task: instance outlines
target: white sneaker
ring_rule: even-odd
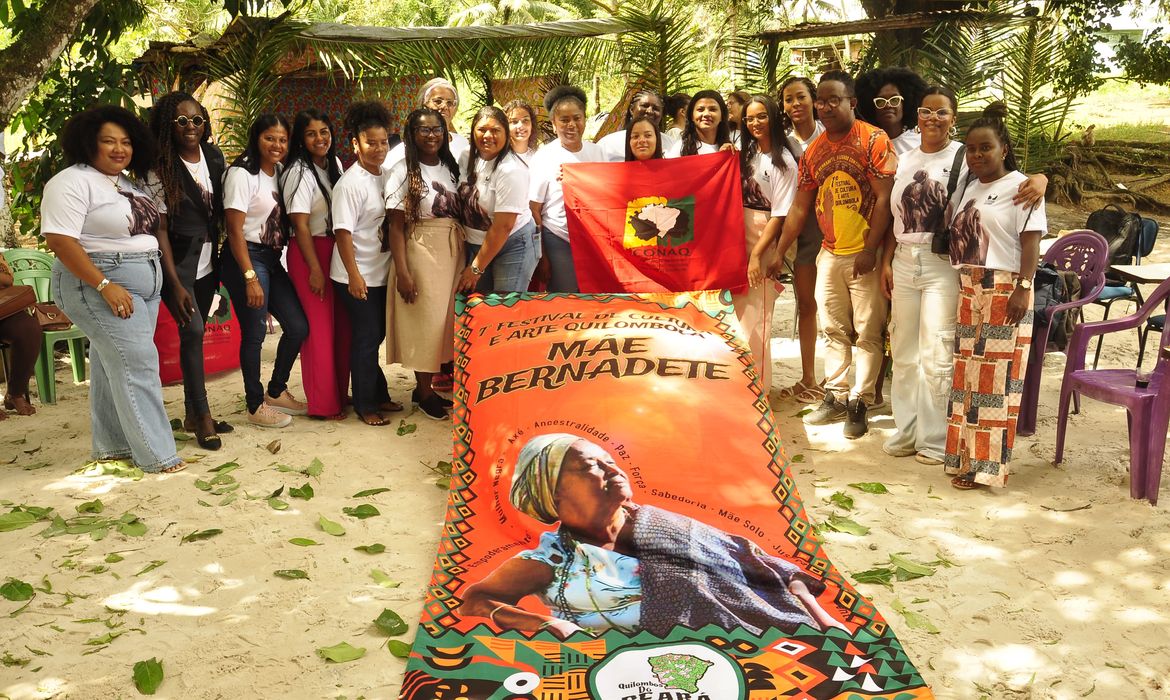
[[[248,414],[248,422],[253,425],[268,428],[282,428],[288,426],[292,421],[292,416],[276,411],[265,402],[258,407],[256,411]]]
[[[307,415],[307,403],[298,400],[294,397],[287,390],[282,393],[280,397],[274,398],[266,394],[264,398],[264,404],[276,411],[291,416]]]

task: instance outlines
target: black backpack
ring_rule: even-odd
[[[1138,214],[1128,212],[1118,205],[1111,204],[1090,213],[1085,227],[1098,233],[1109,243],[1109,265],[1123,265],[1132,264],[1142,227],[1142,219]],[[1107,279],[1111,285],[1125,284],[1107,273]]]
[[[1067,301],[1068,297],[1063,280],[1054,264],[1049,262],[1042,262],[1036,269],[1033,286],[1034,300],[1034,324],[1038,326],[1048,322],[1051,329],[1060,326],[1064,311],[1058,312],[1055,318],[1049,318],[1049,308]]]

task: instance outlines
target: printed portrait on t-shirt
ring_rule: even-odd
[[[284,242],[282,221],[283,207],[278,193],[272,190],[271,195],[275,203],[271,211],[260,232],[260,240],[263,245],[280,248]]]
[[[945,221],[946,209],[946,189],[942,184],[931,178],[926,170],[917,170],[913,176],[912,181],[903,191],[900,202],[901,216],[904,232],[935,232],[940,231]]]
[[[117,193],[128,200],[130,207],[130,214],[128,218],[128,232],[130,236],[143,235],[154,235],[158,228],[160,221],[160,215],[156,206],[150,197],[138,194],[133,191],[128,191],[118,187]]]
[[[459,196],[457,190],[450,183],[446,184],[436,180],[431,182],[431,189],[434,193],[434,200],[431,208],[431,212],[434,218],[459,218],[460,210]]]
[[[474,184],[463,182],[458,187],[458,199],[462,201],[462,223],[469,228],[480,231],[485,231],[489,229],[491,224],[490,214],[483,209],[479,202],[479,193]]]
[[[754,176],[754,172],[748,172],[743,179],[743,205],[747,208],[761,210],[770,210],[771,204],[769,199]],[[769,179],[769,173],[765,171],[763,174],[765,180]]]
[[[953,219],[951,225],[951,256],[953,264],[982,265],[986,259],[989,241],[987,234],[983,231],[980,212],[973,198],[967,201]]]

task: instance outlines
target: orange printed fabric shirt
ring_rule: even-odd
[[[800,161],[798,186],[801,191],[816,191],[815,211],[823,236],[823,248],[836,255],[852,255],[862,251],[876,202],[876,194],[870,184],[874,180],[894,177],[897,166],[897,158],[892,143],[884,131],[857,119],[848,135],[839,141],[830,140],[827,133],[822,133],[808,147]]]

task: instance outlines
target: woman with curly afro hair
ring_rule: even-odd
[[[917,129],[917,110],[927,86],[926,82],[913,70],[903,67],[892,67],[872,70],[859,75],[856,80],[857,111],[861,119],[882,129],[892,141],[895,151],[899,156],[921,145],[921,136]]]

